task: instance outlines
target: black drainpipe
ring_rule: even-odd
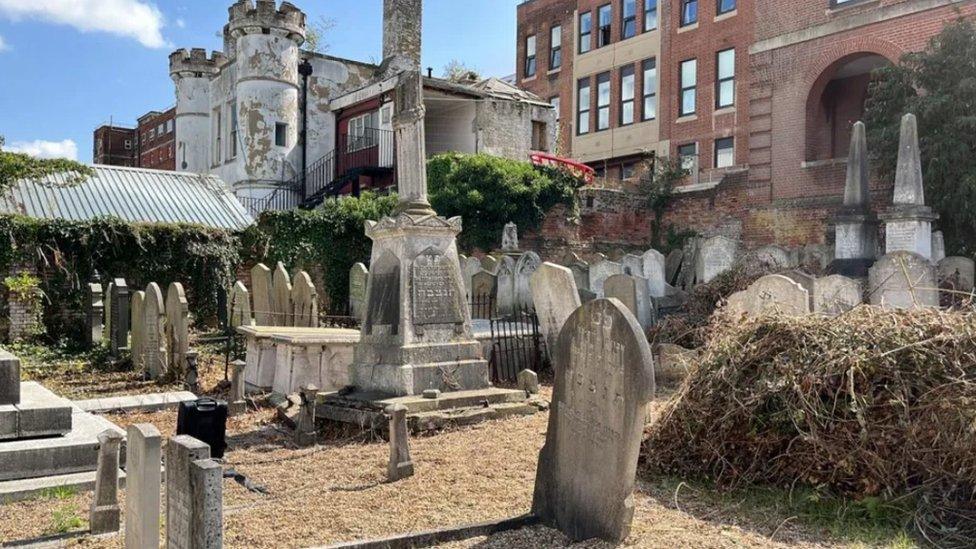
[[[314,71],[307,58],[302,61],[298,68],[299,73],[302,77],[303,81],[302,100],[302,124],[301,131],[302,153],[302,168],[301,177],[303,198],[307,197],[306,181],[308,164],[307,159],[308,143],[307,145],[308,103],[308,80]]]

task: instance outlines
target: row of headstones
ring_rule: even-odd
[[[753,315],[768,311],[775,311],[791,315],[803,315],[811,313],[840,314],[864,303],[895,309],[934,308],[940,306],[940,281],[950,288],[946,290],[970,295],[974,288],[974,260],[962,257],[946,257],[936,265],[919,255],[911,252],[901,251],[883,256],[871,267],[866,281],[838,275],[816,278],[799,271],[790,271],[761,277],[748,288],[729,297],[727,306],[734,312]]]
[[[223,473],[221,465],[211,458],[209,445],[191,437],[180,435],[169,439],[166,445],[166,481],[165,524],[167,548],[181,548],[216,549],[222,547],[223,537],[222,491]],[[128,426],[126,440],[125,548],[140,549],[160,547],[161,468],[162,436],[152,424],[138,424]],[[123,435],[116,430],[107,430],[98,436],[100,442],[94,496],[90,512],[90,529],[92,534],[116,533],[120,528],[120,509],[118,498],[119,453]]]
[[[298,270],[293,279],[282,263],[278,262],[273,272],[266,265],[259,263],[251,269],[251,292],[242,281],[237,281],[232,288],[228,302],[230,327],[247,326],[319,327],[319,305],[318,294],[310,276],[306,271]]]

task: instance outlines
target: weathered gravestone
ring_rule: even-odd
[[[94,493],[90,511],[90,532],[95,535],[116,532],[120,529],[120,508],[118,502],[119,453],[123,435],[113,428],[100,433],[97,438],[99,443],[96,476]]]
[[[167,547],[171,549],[216,549],[222,547],[222,468],[210,459],[210,449],[208,445],[194,438],[184,435],[179,435],[169,439],[166,448],[166,531]]]
[[[869,162],[865,125],[860,121],[855,123],[852,129],[848,158],[843,205],[831,221],[835,227],[835,249],[832,260],[831,271],[849,276],[864,276],[868,267],[877,255],[877,220],[870,207]]]
[[[138,424],[127,427],[126,460],[125,542],[126,549],[158,548],[160,539],[159,527],[160,521],[161,477],[161,436],[157,428],[149,424]]]
[[[912,114],[907,114],[902,118],[897,167],[892,205],[881,217],[885,222],[885,236],[886,254],[891,254],[898,251],[914,252],[927,260],[932,260],[932,222],[939,217],[924,203],[924,188],[916,117]]]
[[[971,292],[974,288],[974,260],[964,257],[950,256],[938,262],[939,279],[948,283],[951,289],[964,292]]]
[[[518,229],[516,223],[510,222],[504,226],[502,238],[501,250],[505,252],[519,251]]]
[[[189,317],[188,304],[182,284],[177,282],[172,282],[167,291],[165,307],[166,315],[165,329],[167,357],[166,361],[169,369],[180,377],[186,370],[186,356],[189,349]]]
[[[132,325],[130,343],[130,348],[131,358],[133,365],[133,370],[137,372],[145,372],[145,365],[144,361],[145,357],[145,297],[146,295],[144,291],[135,291],[131,296],[131,315]]]
[[[389,419],[389,429],[390,459],[388,465],[388,481],[393,482],[412,476],[414,472],[414,465],[410,456],[409,447],[409,433],[407,423],[407,408],[402,404],[394,404],[386,407],[385,412]]]
[[[20,359],[10,353],[0,350],[0,407],[8,405],[19,405],[21,398]],[[4,426],[0,426],[0,436],[16,431],[20,428],[15,425],[10,427]],[[16,419],[12,420],[16,423]]]
[[[272,272],[266,265],[258,263],[251,270],[251,282],[253,293],[253,312],[256,326],[274,326],[273,287]]]
[[[292,295],[293,317],[293,325],[297,327],[304,327],[317,328],[319,325],[319,319],[318,296],[317,291],[308,273],[304,271],[299,271],[294,278]]]
[[[568,265],[573,275],[577,288],[581,291],[585,290],[590,291],[589,263],[577,258],[577,260]]]
[[[821,274],[829,265],[833,259],[833,249],[829,246],[821,244],[807,244],[800,251],[800,267],[809,272]]]
[[[532,510],[543,523],[557,528],[574,541],[598,538],[619,542],[628,536],[634,512],[633,490],[647,404],[653,397],[655,389],[654,366],[648,342],[635,318],[617,299],[601,299],[585,304],[573,313],[563,328],[554,354],[556,378],[545,445],[540,451]]]
[[[86,343],[89,348],[97,346],[101,344],[103,337],[104,294],[101,283],[88,283],[88,310],[86,316],[86,335],[87,339]]]
[[[637,276],[642,276],[647,282],[649,292],[652,298],[662,297],[666,295],[666,260],[663,254],[654,249],[649,249],[642,255],[642,263],[643,269],[641,273],[633,273]]]
[[[273,294],[272,305],[274,313],[274,325],[283,327],[294,326],[294,320],[292,304],[292,286],[290,276],[282,263],[278,261],[272,279]]]
[[[362,321],[365,315],[366,298],[367,286],[369,274],[367,267],[362,263],[357,263],[350,269],[349,278],[349,314],[358,320]]]
[[[520,307],[531,309],[533,308],[533,296],[530,284],[530,279],[542,263],[538,254],[530,251],[523,254],[516,263],[515,278],[516,304]]]
[[[677,277],[681,269],[682,262],[684,257],[684,250],[676,248],[667,254],[665,261],[665,279],[668,284],[674,285],[678,285]]]
[[[916,253],[902,251],[888,254],[879,259],[869,270],[868,296],[870,304],[892,309],[919,309],[939,306],[939,295],[935,267],[924,257]]]
[[[250,301],[250,294],[243,282],[237,281],[232,288],[228,305],[229,307],[229,325],[233,328],[252,325],[252,311]]]
[[[619,299],[637,319],[642,329],[647,330],[654,322],[654,313],[652,300],[649,294],[646,280],[639,277],[624,274],[609,276],[604,285],[605,297]]]
[[[777,270],[786,269],[791,266],[790,254],[788,250],[780,246],[774,245],[768,245],[757,249],[749,254],[759,269]]]
[[[644,268],[643,263],[643,257],[635,254],[626,254],[621,260],[624,270],[624,274],[635,276],[643,276],[643,272]]]
[[[542,334],[545,339],[547,351],[551,355],[557,343],[560,332],[568,317],[582,305],[572,272],[567,268],[548,262],[543,264],[532,276],[530,283],[532,289],[536,312]]]
[[[497,274],[498,284],[496,307],[498,313],[502,315],[508,315],[513,313],[516,301],[516,286],[515,273],[516,265],[514,260],[509,256],[505,256],[500,259],[496,274]]]
[[[931,259],[935,264],[946,258],[944,235],[941,231],[933,231],[932,236],[932,255]]]
[[[498,258],[490,255],[485,255],[481,260],[481,264],[483,269],[489,273],[496,274],[499,266],[499,262]]]
[[[622,264],[603,259],[590,265],[589,272],[589,279],[590,285],[588,289],[595,293],[599,297],[605,296],[604,289],[605,281],[611,276],[625,273]]]
[[[757,280],[740,296],[733,294],[729,301],[734,307],[741,307],[743,312],[750,315],[760,315],[766,313],[778,313],[794,316],[802,316],[810,313],[810,299],[808,291],[793,280],[783,275],[767,275]]]
[[[474,257],[466,257],[461,261],[460,266],[464,280],[466,292],[469,299],[473,296],[472,289],[472,280],[475,274],[482,271],[481,261]]]
[[[119,350],[128,346],[128,339],[130,324],[129,311],[129,289],[124,278],[117,278],[113,281],[112,292],[112,317],[111,340],[111,348],[113,356],[117,355]]]
[[[231,415],[238,415],[246,412],[245,387],[245,382],[244,371],[246,366],[246,362],[242,360],[235,360],[230,363],[230,369],[231,391],[228,406],[228,413]]]
[[[167,355],[165,345],[166,338],[165,331],[165,306],[161,289],[154,281],[148,285],[145,291],[143,327],[142,335],[144,339],[142,344],[143,358],[142,364],[151,379],[156,379],[168,370]]]
[[[793,269],[780,274],[789,278],[801,286],[807,291],[810,302],[811,311],[814,310],[814,293],[816,278],[804,272],[797,269]]]
[[[111,326],[112,320],[112,305],[113,283],[109,282],[105,289],[103,300],[103,309],[104,313],[103,324],[104,328],[103,337],[111,346],[112,330]]]
[[[698,283],[708,283],[720,274],[731,269],[735,263],[739,246],[738,241],[722,236],[714,236],[703,241],[700,246],[695,267],[695,276]]]
[[[682,259],[677,279],[674,285],[679,288],[688,291],[694,288],[695,285],[702,282],[697,276],[697,266],[699,262],[700,247],[702,239],[697,237],[693,237],[686,240],[683,246],[682,255]]]
[[[840,275],[832,275],[822,278],[815,279],[813,292],[814,312],[832,315],[837,315],[853,309],[863,302],[863,285],[857,280]]]
[[[489,319],[494,316],[498,287],[498,276],[486,271],[481,271],[472,276],[472,289],[471,308],[472,318],[483,319]]]

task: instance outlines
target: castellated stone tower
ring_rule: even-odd
[[[229,22],[225,30],[228,44],[234,51],[236,74],[235,87],[241,148],[246,152],[236,170],[236,181],[254,190],[291,179],[301,170],[300,122],[300,77],[298,71],[300,60],[300,47],[306,38],[306,15],[288,1],[277,7],[275,0],[240,0],[229,8]]]
[[[199,173],[208,173],[211,164],[209,115],[210,111],[210,80],[228,61],[221,52],[215,52],[208,59],[206,50],[196,48],[191,50],[179,49],[170,55],[170,74],[175,84],[176,100],[176,111],[175,120],[177,140],[176,159],[176,171]]]

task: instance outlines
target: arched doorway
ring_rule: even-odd
[[[885,57],[877,53],[861,52],[848,55],[831,64],[817,79],[811,89],[807,100],[806,161],[828,160],[847,156],[851,130],[854,123],[862,119],[872,71],[892,63]]]

